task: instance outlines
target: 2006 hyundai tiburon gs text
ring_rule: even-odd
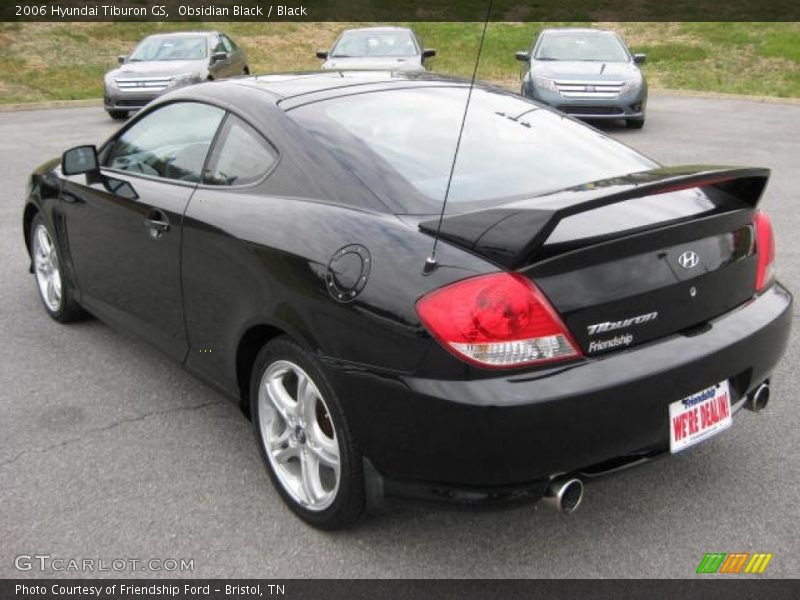
[[[584,478],[694,445],[729,427],[740,408],[761,409],[768,401],[770,375],[785,350],[791,323],[791,295],[773,278],[774,240],[769,217],[757,207],[770,175],[766,169],[701,166],[664,167],[578,121],[513,93],[479,84],[473,90],[458,154],[455,149],[470,83],[429,75],[329,72],[264,76],[195,85],[161,96],[101,146],[75,147],[33,172],[23,215],[24,234],[43,307],[54,320],[68,322],[88,312],[121,329],[138,334],[239,403],[250,416],[269,475],[286,504],[305,521],[322,529],[351,526],[379,493],[472,501],[528,496],[570,511],[581,502]],[[439,218],[448,185],[446,212]]]

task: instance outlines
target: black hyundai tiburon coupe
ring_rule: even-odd
[[[474,88],[453,176],[449,177],[469,85],[459,80],[380,73],[281,74],[197,85],[162,96],[100,147],[77,147],[34,171],[24,211],[24,233],[41,299],[51,317],[65,323],[87,311],[121,329],[138,334],[237,401],[249,412],[271,479],[290,508],[308,523],[325,529],[351,525],[374,496],[399,494],[467,500],[543,496],[563,510],[573,510],[582,499],[582,479],[669,452],[680,451],[728,427],[739,408],[761,409],[769,397],[769,377],[785,349],[791,322],[791,295],[773,278],[774,240],[769,218],[756,208],[770,173],[765,169],[697,166],[665,168],[597,131],[521,96],[486,86]],[[448,202],[441,223],[438,216],[449,184]],[[439,235],[435,261],[427,260]]]

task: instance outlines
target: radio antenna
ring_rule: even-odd
[[[479,65],[487,29],[493,4],[493,0],[489,0],[473,72],[469,88],[452,161],[443,201],[430,256],[426,260],[423,269],[423,274],[427,275],[433,272],[437,268],[436,255],[436,251],[440,235],[440,232],[448,198],[450,191],[460,147],[468,111]]]

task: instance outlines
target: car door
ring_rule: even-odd
[[[270,265],[274,260],[263,247],[255,253],[241,250],[250,244],[243,243],[235,232],[248,228],[268,226],[269,200],[260,195],[259,186],[277,164],[278,153],[274,146],[254,128],[236,115],[229,114],[217,138],[206,168],[203,184],[199,186],[185,214],[182,271],[185,312],[189,340],[193,350],[186,363],[188,369],[231,390],[235,389],[236,381],[230,378],[229,358],[235,354],[243,319],[267,310],[274,297],[274,290],[263,286],[263,261]]]
[[[209,66],[209,71],[215,79],[225,78],[232,75],[232,57],[223,40],[222,36],[218,35],[213,35],[210,42],[211,48],[210,55],[212,58],[216,55],[225,55],[224,58],[212,61]]]
[[[212,140],[225,114],[221,108],[195,102],[176,102],[156,109],[130,125],[107,144],[100,156],[100,174],[67,176],[61,192],[66,220],[69,255],[76,269],[82,304],[89,310],[125,329],[137,333],[176,359],[183,359],[187,349],[180,281],[180,258],[183,214],[199,181]]]
[[[227,35],[221,33],[222,42],[229,54],[230,60],[230,72],[229,76],[234,76],[242,74],[244,71],[246,64],[244,52],[241,47],[237,46]]]

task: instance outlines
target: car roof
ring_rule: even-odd
[[[346,29],[341,33],[362,32],[407,32],[411,33],[412,31],[410,28],[394,26],[373,26],[375,27],[354,28]]]
[[[329,98],[346,95],[358,91],[373,91],[403,87],[426,87],[446,85],[460,87],[469,85],[469,80],[436,74],[424,73],[405,73],[394,71],[344,71],[327,70],[321,71],[281,73],[238,78],[213,82],[209,85],[221,91],[223,85],[238,85],[261,90],[272,95],[276,103],[299,98],[305,99],[312,96],[316,99]]]
[[[146,36],[147,38],[164,37],[189,37],[206,36],[217,35],[220,33],[217,31],[178,31],[176,32],[165,32],[153,34]]]
[[[566,27],[562,28],[548,28],[541,31],[541,35],[548,33],[570,33],[591,34],[616,35],[616,31],[602,29],[590,28],[573,28]]]

